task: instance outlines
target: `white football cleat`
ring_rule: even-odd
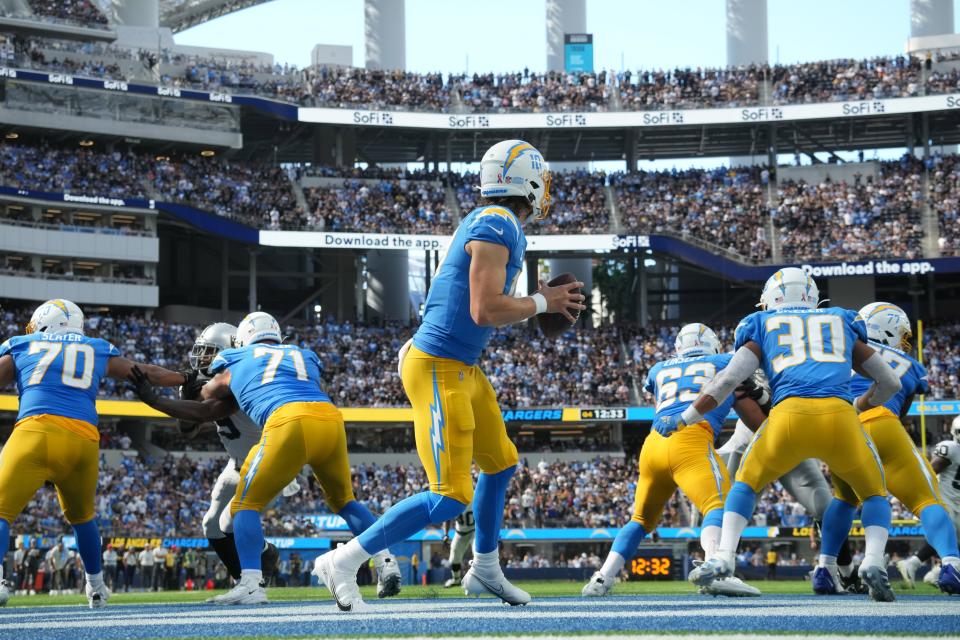
[[[611,579],[604,576],[600,571],[596,571],[592,576],[590,580],[583,588],[581,592],[582,597],[602,597],[611,593],[615,583],[615,579]]]
[[[85,593],[87,597],[90,609],[102,608],[106,606],[107,602],[111,595],[110,591],[105,584],[101,582],[96,588],[89,582],[87,582],[85,588]]]
[[[336,561],[336,549],[326,553],[316,559],[312,573],[330,592],[334,599],[339,610],[345,612],[360,611],[368,608],[362,598],[356,579],[356,571],[347,571],[338,567]]]
[[[493,595],[499,598],[504,602],[512,606],[525,605],[530,602],[531,598],[529,594],[511,584],[505,577],[498,563],[491,566],[479,566],[473,560],[470,567],[461,582],[465,594],[476,596],[487,594]]]
[[[909,588],[915,588],[916,574],[921,564],[917,558],[915,561],[915,556],[912,556],[905,560],[900,560],[895,563],[897,569],[901,576],[903,583]]]
[[[704,562],[700,565],[692,570],[688,576],[688,580],[692,583],[700,587],[707,587],[716,580],[727,578],[733,575],[733,553],[723,554],[718,552],[713,558]]]
[[[455,586],[458,582],[455,577],[451,577],[451,578],[445,581],[443,586],[445,587],[443,588],[451,588]]]
[[[700,593],[707,595],[733,597],[758,597],[762,595],[758,589],[752,586],[747,584],[740,579],[734,576],[730,576],[725,578],[715,580],[708,585],[700,588]]]
[[[6,580],[0,579],[0,606],[5,606],[7,603],[10,597],[14,592],[10,584]]]
[[[264,604],[268,602],[267,596],[264,588],[259,582],[249,579],[242,578],[229,592],[214,597],[207,600],[208,603],[219,605],[239,605]]]
[[[941,565],[937,565],[933,567],[924,575],[923,582],[930,585],[935,587],[938,585],[939,577],[941,570]]]
[[[381,552],[374,556],[376,570],[378,578],[377,585],[377,595],[381,599],[398,595],[401,590],[401,576],[400,569],[395,557],[388,552]]]

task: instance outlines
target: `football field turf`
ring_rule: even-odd
[[[211,593],[183,592],[117,594],[105,610],[90,611],[81,596],[14,597],[6,609],[0,611],[0,639],[98,640],[199,638],[220,640],[225,638],[434,637],[455,635],[465,637],[503,636],[516,637],[604,637],[671,634],[675,637],[694,637],[709,633],[727,637],[855,635],[905,637],[938,635],[960,637],[960,597],[949,598],[922,584],[916,590],[899,591],[897,603],[872,603],[863,596],[828,598],[811,596],[808,582],[754,582],[765,594],[763,598],[727,599],[695,595],[688,583],[625,583],[617,586],[617,595],[599,600],[579,598],[579,582],[537,582],[521,584],[536,597],[529,606],[512,608],[491,599],[464,599],[460,590],[405,586],[401,599],[379,600],[366,588],[364,593],[369,609],[347,614],[337,611],[326,591],[318,588],[271,589],[269,605],[220,608],[201,603]]]

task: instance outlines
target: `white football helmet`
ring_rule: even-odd
[[[237,327],[227,323],[215,323],[206,327],[196,339],[189,356],[189,362],[192,369],[206,374],[209,366],[220,351],[234,347]]]
[[[700,323],[692,323],[682,327],[675,341],[675,349],[680,357],[690,357],[717,354],[721,352],[721,343],[715,332],[705,325]]]
[[[787,267],[776,272],[765,283],[758,306],[765,310],[775,310],[781,307],[800,307],[814,309],[819,305],[819,290],[814,280],[801,269],[794,267]]]
[[[877,342],[909,352],[912,348],[910,342],[912,335],[909,317],[900,307],[889,303],[881,302],[874,302],[860,309],[859,314],[866,324],[869,338]]]
[[[960,443],[960,414],[954,418],[951,427],[951,434],[953,438],[956,442]]]
[[[521,140],[506,140],[493,145],[484,155],[481,161],[480,178],[480,192],[483,197],[489,198],[519,196],[530,202],[535,220],[546,218],[551,202],[550,193],[551,175],[541,153],[529,143]]]
[[[54,334],[71,333],[84,334],[84,315],[80,308],[71,301],[63,299],[53,299],[42,304],[35,310],[26,328],[26,334],[42,332]]]
[[[274,340],[282,343],[282,336],[280,326],[273,316],[264,312],[254,312],[247,315],[238,326],[236,332],[236,339],[237,346],[242,347],[265,340]]]

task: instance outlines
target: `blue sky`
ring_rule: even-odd
[[[542,70],[545,66],[544,2],[540,0],[486,0],[482,2],[457,0],[406,0],[407,68],[416,71],[479,71]],[[617,1],[613,0],[587,0],[587,30],[595,35],[595,68],[620,69],[622,61],[630,69],[682,66],[723,66],[726,61],[724,0]],[[909,0],[768,0],[770,61],[792,62],[843,57],[866,57],[903,52],[909,32]],[[352,45],[355,65],[364,64],[363,0],[274,0],[185,31],[176,37],[178,43],[266,51],[275,55],[277,61],[306,65],[313,46],[318,43]]]

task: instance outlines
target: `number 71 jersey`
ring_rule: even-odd
[[[285,404],[297,402],[331,402],[330,398],[320,387],[321,364],[315,352],[287,344],[253,344],[246,347],[222,350],[216,357],[208,369],[214,375],[228,368],[231,374],[230,388],[242,411],[263,428],[272,413]]]
[[[0,356],[11,355],[14,361],[19,399],[18,421],[31,416],[46,414],[75,419],[97,426],[96,398],[100,382],[106,372],[108,360],[121,354],[111,343],[99,338],[90,338],[78,333],[55,334],[35,333],[10,338],[0,345]]]
[[[748,342],[755,342],[762,350],[761,364],[770,382],[774,405],[789,397],[823,398],[834,397],[850,401],[852,397],[850,386],[853,348],[857,340],[867,343],[867,331],[864,322],[856,312],[836,307],[819,309],[787,308],[753,313],[740,322],[735,333],[735,348],[738,349]]]
[[[679,415],[697,398],[704,385],[715,377],[719,371],[726,367],[732,358],[732,353],[687,357],[679,357],[659,362],[649,371],[644,388],[655,396],[656,417]],[[730,395],[714,409],[707,413],[704,417],[713,430],[715,438],[719,434],[735,400],[734,395]]]

